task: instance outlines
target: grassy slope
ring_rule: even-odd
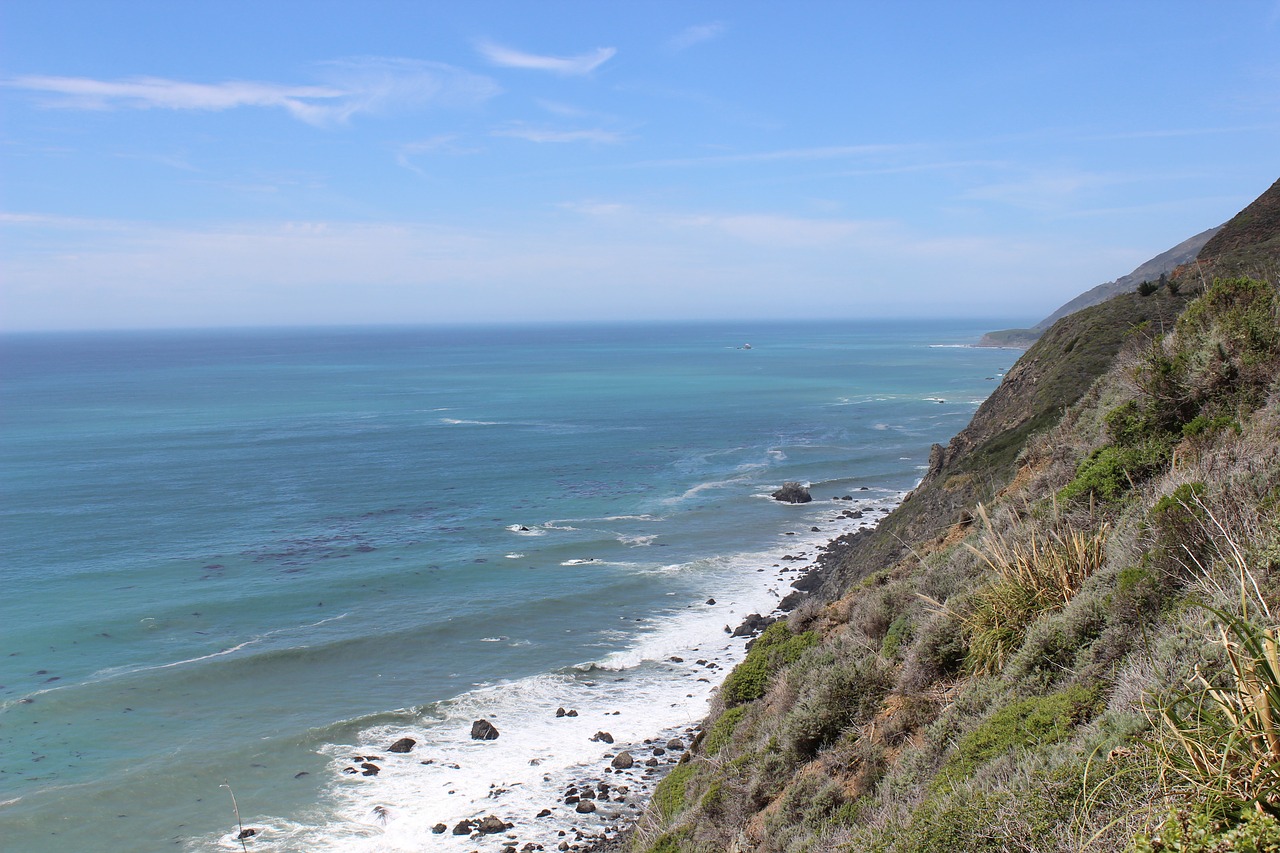
[[[1279,181],[1250,215],[1225,227],[1216,253],[1172,276],[1176,291],[1126,295],[1062,320],[1025,354],[967,429],[934,451],[930,473],[911,498],[824,580],[820,596],[803,606],[749,660],[751,691],[737,693],[713,715],[688,761],[661,786],[653,812],[639,826],[633,846],[652,851],[1019,850],[1121,849],[1160,824],[1179,795],[1158,748],[1166,742],[1148,709],[1187,683],[1196,664],[1212,674],[1224,660],[1205,640],[1213,615],[1198,603],[1232,609],[1232,575],[1221,567],[1234,541],[1254,569],[1263,598],[1280,599],[1280,332],[1275,281],[1216,285],[1200,296],[1208,276],[1245,270],[1267,277],[1279,256],[1276,223],[1266,227]]]

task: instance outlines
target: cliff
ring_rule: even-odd
[[[1026,352],[968,426],[946,446],[935,445],[925,480],[876,532],[847,544],[813,596],[754,642],[746,660],[729,675],[691,753],[661,783],[630,844],[643,851],[996,851],[1280,849],[1280,733],[1280,681],[1271,615],[1280,604],[1280,332],[1278,183],[1155,289],[1124,294],[1061,318]]]

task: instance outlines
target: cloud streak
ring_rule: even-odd
[[[518,125],[493,131],[493,136],[516,138],[537,143],[572,143],[585,142],[599,144],[615,144],[623,142],[625,137],[618,132],[602,129],[590,129],[560,130],[528,127],[523,125]]]
[[[492,64],[502,67],[547,71],[565,76],[581,76],[589,74],[616,54],[616,49],[612,47],[602,47],[576,56],[562,57],[532,54],[510,48],[488,41],[481,41],[476,44],[476,48],[481,55]]]
[[[670,49],[678,51],[686,49],[700,43],[719,37],[725,30],[725,25],[721,22],[717,21],[699,25],[690,26],[668,40],[667,45]]]
[[[47,95],[46,107],[88,110],[144,109],[217,112],[249,107],[282,109],[295,118],[316,126],[342,123],[359,113],[378,113],[417,108],[433,104],[456,106],[480,102],[498,93],[498,86],[487,78],[448,65],[413,60],[371,57],[330,62],[320,67],[330,80],[324,84],[304,85],[251,81],[195,82],[145,76],[113,80],[45,75],[23,75],[3,81],[4,87]]]

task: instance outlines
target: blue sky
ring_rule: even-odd
[[[118,2],[7,0],[0,4],[0,327],[7,330],[265,325],[993,315],[1036,320],[1082,290],[1118,276],[1192,234],[1226,220],[1280,177],[1280,3],[712,2]]]

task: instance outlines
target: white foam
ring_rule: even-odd
[[[703,593],[715,596],[714,606],[695,600],[672,614],[645,621],[649,627],[626,647],[565,671],[484,686],[423,710],[414,725],[374,726],[360,733],[357,742],[326,747],[331,777],[315,821],[246,816],[245,825],[263,828],[253,845],[265,853],[346,853],[405,853],[424,850],[496,852],[514,841],[518,848],[531,841],[552,850],[563,840],[574,841],[574,827],[594,835],[633,816],[679,753],[664,754],[661,769],[650,773],[643,763],[654,753],[646,738],[662,747],[673,734],[689,742],[689,730],[705,716],[715,687],[744,654],[744,639],[731,639],[723,630],[753,612],[771,613],[793,574],[769,566],[799,567],[801,563],[780,560],[784,553],[812,553],[829,539],[865,525],[853,519],[832,520],[830,504],[801,505],[823,532],[800,532],[765,552],[726,555],[662,567],[638,566],[636,570],[696,572],[707,579]],[[580,814],[563,802],[568,786],[590,780],[629,787],[627,802],[598,801],[596,814]],[[492,814],[515,825],[511,832],[473,838],[451,834],[458,821]],[[501,733],[496,741],[474,741],[469,736],[473,720],[488,719]],[[631,770],[608,772],[610,760],[625,748],[637,762]],[[380,774],[370,777],[342,771],[360,766],[355,757],[374,758]],[[387,746],[402,737],[411,737],[419,744],[409,755],[390,754]],[[888,508],[902,498],[899,494],[870,500],[862,508]],[[233,835],[206,839],[213,849],[235,849]],[[611,733],[613,745],[590,740],[597,730]],[[577,716],[555,717],[557,706],[578,711]],[[447,825],[445,834],[431,832],[438,822]],[[547,818],[535,817],[544,807],[553,811]]]

